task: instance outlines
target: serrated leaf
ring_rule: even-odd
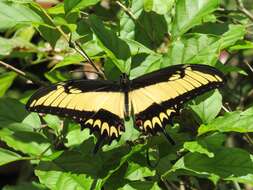
[[[253,156],[244,150],[236,148],[221,148],[214,151],[214,157],[210,158],[202,154],[196,153],[189,153],[187,154],[175,163],[171,170],[170,170],[162,176],[164,177],[178,170],[184,170],[193,172],[197,174],[202,174],[208,176],[212,175],[224,179],[235,176],[244,176],[253,173]]]
[[[131,182],[127,184],[118,190],[161,190],[161,189],[157,183],[158,182],[144,181],[138,181],[134,182]]]
[[[28,190],[46,190],[48,189],[44,186],[35,182],[28,183],[28,182],[26,183],[21,183],[17,185],[13,186],[15,185],[8,185],[4,186],[2,190],[25,190],[23,189]]]
[[[206,64],[214,66],[219,57],[220,51],[232,45],[237,41],[243,38],[245,34],[245,30],[244,26],[240,25],[230,25],[228,31],[219,37],[215,37],[210,35],[202,34],[196,34],[188,35],[177,40],[173,42],[171,47],[168,52],[168,58],[169,56],[168,62],[167,60],[168,65],[179,64],[187,64],[191,63],[198,64]]]
[[[12,131],[6,128],[0,130],[0,139],[6,143],[9,147],[11,147],[16,150],[21,151],[24,153],[26,153],[32,156],[38,156],[46,150],[50,145],[49,141],[43,136],[40,134],[35,132],[25,131]],[[45,154],[45,155],[49,155],[51,152],[51,150],[48,150]]]
[[[90,189],[93,182],[93,179],[85,174],[79,174],[71,173],[67,171],[62,171],[62,168],[52,162],[50,164],[49,162],[45,163],[44,162],[38,166],[35,171],[35,175],[39,177],[40,183],[44,184],[47,188],[52,189],[58,190],[65,189],[70,189],[83,190]]]
[[[202,19],[206,17],[207,15],[211,13],[217,9],[221,1],[217,0],[201,0],[203,1],[195,0],[190,1],[186,0],[178,0],[176,4],[176,12],[172,27],[172,36],[175,38],[182,35],[190,29],[195,26],[201,23]]]
[[[43,21],[39,15],[37,14],[31,9],[24,5],[16,3],[6,3],[2,1],[0,1],[0,8],[1,6],[0,15],[1,24],[0,26],[0,30],[3,30],[14,27],[15,26],[18,24],[30,25],[33,24],[39,24],[43,23]]]
[[[10,87],[12,84],[17,75],[16,73],[12,72],[5,72],[7,73],[0,74],[0,97],[2,97]]]
[[[66,14],[67,14],[72,11],[77,11],[81,9],[83,9],[92,5],[98,4],[97,3],[101,0],[65,0],[64,3],[64,9]]]
[[[217,118],[208,124],[206,125],[201,125],[198,130],[198,134],[201,135],[208,132],[212,131],[229,132],[231,131],[243,133],[249,132],[253,132],[253,107],[251,107],[243,112],[237,111],[231,112]]]
[[[190,106],[190,107],[197,115],[201,120],[202,122],[200,123],[208,123],[214,119],[219,113],[221,109],[222,105],[222,97],[218,90],[213,91],[215,92],[210,92],[205,94],[201,96],[196,98]]]
[[[0,166],[11,162],[17,161],[22,159],[22,157],[18,154],[14,152],[1,148],[0,149]]]
[[[105,28],[101,20],[97,19],[99,18],[92,14],[89,18],[90,24],[93,31],[99,40],[101,45],[101,48],[106,52],[108,56],[121,71],[123,73],[129,73],[130,67],[130,58],[131,52],[130,54],[130,49],[126,42],[121,39],[112,31]]]

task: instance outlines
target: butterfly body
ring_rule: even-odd
[[[108,138],[111,140],[118,139],[125,130],[124,124],[124,120],[133,115],[135,125],[139,130],[145,133],[150,133],[154,134],[159,131],[163,131],[166,125],[172,122],[173,116],[178,113],[183,104],[189,100],[197,96],[213,89],[221,87],[224,83],[224,78],[222,73],[213,67],[205,65],[193,65],[176,65],[146,74],[140,77],[130,80],[126,74],[121,75],[119,82],[115,82],[106,80],[74,80],[58,83],[48,87],[41,88],[31,97],[26,106],[28,110],[37,112],[46,113],[69,117],[80,123],[83,128],[90,128],[91,132],[97,131],[100,136]]]

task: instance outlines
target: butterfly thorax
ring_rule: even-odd
[[[124,111],[125,119],[128,120],[130,115],[129,106],[129,96],[128,92],[130,91],[130,82],[129,78],[127,74],[123,73],[120,78],[120,83],[121,89],[124,93],[125,111],[124,109]]]
[[[123,73],[120,78],[120,85],[122,89],[123,92],[129,92],[130,88],[130,82],[129,78],[127,74]]]

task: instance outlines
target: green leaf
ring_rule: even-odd
[[[49,127],[54,130],[58,132],[60,132],[61,128],[61,121],[58,116],[53,115],[49,114],[48,114],[42,118],[44,119],[42,120],[45,120],[48,126]]]
[[[130,39],[123,39],[128,45],[130,49],[131,53],[131,55],[135,55],[144,53],[149,54],[154,54],[156,53],[142,44],[134,40]]]
[[[101,45],[101,47],[107,54],[109,58],[111,58],[115,65],[120,69],[122,73],[128,73],[130,69],[130,58],[131,52],[130,54],[130,49],[126,42],[121,39],[112,31],[104,27],[102,21],[98,19],[95,15],[91,15],[89,18],[90,24],[93,31],[99,40]]]
[[[47,190],[47,188],[42,185],[35,182],[30,182],[32,183],[21,183],[17,185],[13,186],[9,185],[7,185],[2,189],[5,190]]]
[[[5,56],[10,54],[12,52],[13,48],[12,44],[10,44],[9,40],[4,38],[0,38],[0,54],[1,56]]]
[[[120,16],[120,37],[124,38],[125,39],[134,39],[135,33],[135,24],[133,20],[123,11],[123,12]],[[132,1],[131,6],[129,9],[136,19],[140,16],[143,10],[143,1],[141,0],[137,1]]]
[[[12,72],[7,72],[0,75],[0,97],[2,97],[10,87],[12,84],[17,75],[16,73]]]
[[[41,127],[41,121],[39,115],[36,113],[30,113],[22,122],[22,123],[27,125],[31,127],[31,129],[40,129]]]
[[[249,175],[242,176],[238,176],[225,178],[225,180],[236,182],[241,183],[253,185],[253,174],[247,174]]]
[[[144,181],[137,181],[135,182],[131,182],[127,184],[121,188],[118,189],[120,190],[161,190],[161,189],[157,183],[158,182]]]
[[[15,26],[18,24],[29,25],[33,24],[34,25],[43,23],[43,21],[39,15],[37,14],[31,9],[22,4],[14,3],[6,3],[2,1],[0,1],[0,8],[1,6],[0,15],[1,24],[0,26],[0,30],[3,30],[14,27]]]
[[[197,115],[201,120],[202,122],[200,123],[208,123],[214,119],[219,113],[221,109],[222,105],[222,97],[218,90],[216,90],[212,93],[213,92],[210,92],[198,97],[194,100],[192,105],[190,105],[190,107]]]
[[[66,137],[67,141],[68,142],[64,144],[68,147],[80,145],[81,143],[90,138],[90,134],[89,129],[83,130],[82,131],[78,125],[78,128],[74,129],[74,130],[69,131]]]
[[[168,25],[164,16],[156,14],[155,12],[147,12],[143,11],[136,21],[138,23],[142,23],[136,25],[134,31],[135,29],[135,40],[143,44],[151,49],[154,49],[159,47],[164,40],[164,38],[166,35],[168,31]]]
[[[153,11],[157,13],[158,14],[164,14],[171,10],[171,9],[173,6],[175,2],[175,0],[144,0],[144,7],[145,11]]]
[[[90,189],[93,182],[93,179],[85,174],[77,174],[72,172],[66,171],[62,171],[62,170],[61,166],[52,162],[51,163],[47,162],[49,163],[41,163],[37,168],[35,171],[35,175],[39,177],[40,183],[44,184],[47,188],[52,189],[58,190],[65,189],[72,189],[83,190]],[[67,162],[76,162],[75,160],[70,160]],[[78,166],[76,167],[80,167],[80,165]]]
[[[169,56],[168,62],[167,60],[168,65],[179,64],[190,64],[188,63],[203,64],[214,65],[219,57],[220,51],[231,46],[237,41],[243,38],[245,34],[245,27],[241,25],[230,25],[228,31],[219,37],[215,37],[210,35],[202,34],[197,34],[187,35],[173,42],[171,47],[168,52],[168,58]]]
[[[148,56],[147,56],[143,62],[137,67],[131,70],[130,73],[130,79],[132,79],[138,77],[142,75],[153,71],[158,70],[160,69],[163,61],[162,56],[163,55],[157,54],[152,54]]]
[[[72,11],[77,11],[81,9],[85,9],[85,8],[96,4],[101,0],[65,0],[64,3],[64,9],[66,14],[67,14]]]
[[[51,27],[46,26],[42,25],[41,24],[38,28],[38,30],[43,38],[49,42],[52,47],[54,47],[55,46],[57,41],[60,37],[61,35],[58,30]]]
[[[206,154],[207,156],[211,158],[212,157],[214,157],[214,154],[204,147],[197,141],[193,141],[189,142],[185,142],[183,146],[184,148],[185,149],[191,152],[197,152],[202,154]]]
[[[208,15],[217,9],[221,1],[217,0],[201,0],[203,1],[194,0],[190,1],[186,0],[178,0],[176,4],[176,12],[172,27],[172,36],[175,38],[182,35],[190,29],[195,26],[201,24],[201,21]]]
[[[17,161],[22,159],[22,157],[18,154],[8,150],[1,148],[0,149],[0,166],[11,162]]]
[[[136,163],[132,162],[131,161],[128,165],[128,166],[127,170],[125,174],[125,178],[130,180],[133,181],[140,180],[144,180],[145,177],[153,176],[155,175],[155,171],[153,169],[153,171],[148,168],[149,167],[144,167]]]
[[[253,132],[253,107],[251,107],[243,112],[237,111],[231,112],[217,118],[208,124],[206,125],[201,125],[198,130],[198,134],[201,135],[208,132],[212,131],[229,132],[231,131],[243,133],[249,132]]]
[[[33,156],[38,156],[46,150],[50,145],[49,141],[43,136],[40,134],[35,132],[25,131],[12,131],[6,128],[0,130],[0,139],[6,143],[9,147],[11,147],[16,150],[21,151],[24,153],[26,153]],[[48,150],[45,154],[45,155],[49,155],[51,152],[51,150]]]
[[[25,109],[23,104],[16,100],[8,98],[1,98],[0,101],[0,128],[2,127],[6,127],[11,124],[16,123],[20,123],[25,119],[28,114],[28,113]]]
[[[229,46],[229,51],[235,51],[249,49],[253,49],[253,43],[251,41],[243,40],[244,41],[240,41],[234,45],[230,47]]]
[[[215,133],[211,135],[203,138],[199,138],[195,141],[191,141],[185,142],[183,146],[185,150],[187,150],[193,153],[195,152],[199,153],[204,154],[211,158],[215,156],[214,155],[213,151],[217,150],[216,149],[221,147],[225,140],[225,135],[224,135],[220,133]]]
[[[58,68],[64,67],[70,65],[80,65],[85,64],[87,63],[82,63],[86,61],[80,54],[75,53],[70,55],[64,56],[64,59],[56,64],[51,70],[52,71]],[[102,52],[102,50],[94,40],[92,40],[82,45],[82,48],[85,50],[86,54],[92,59],[96,59],[101,57],[98,54]],[[96,56],[97,55],[99,56]]]
[[[172,173],[178,170],[184,170],[193,172],[197,174],[200,174],[208,176],[212,175],[223,179],[235,176],[244,176],[253,173],[253,156],[244,150],[236,148],[221,148],[214,151],[214,157],[210,158],[202,154],[196,153],[189,153],[180,159],[173,165],[172,169],[163,175],[163,177]]]

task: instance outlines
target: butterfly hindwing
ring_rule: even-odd
[[[73,81],[62,82],[48,87],[41,88],[31,97],[26,106],[28,110],[43,113],[49,113],[61,116],[69,117],[80,123],[82,127],[86,127],[90,128],[91,132],[97,131],[102,136],[109,137],[110,140],[120,137],[120,133],[124,131],[124,125],[123,121],[124,117],[124,94],[119,91],[119,84],[108,81],[88,80],[75,80]]]
[[[203,93],[222,86],[224,82],[223,74],[215,68],[205,65],[197,65],[177,65],[162,69],[142,76],[133,80],[131,84],[131,92],[129,93],[130,101],[132,102],[133,112],[135,116],[136,125],[141,131],[154,133],[158,131],[163,130],[166,125],[167,124],[171,123],[173,116],[178,113],[182,105],[187,101]]]

